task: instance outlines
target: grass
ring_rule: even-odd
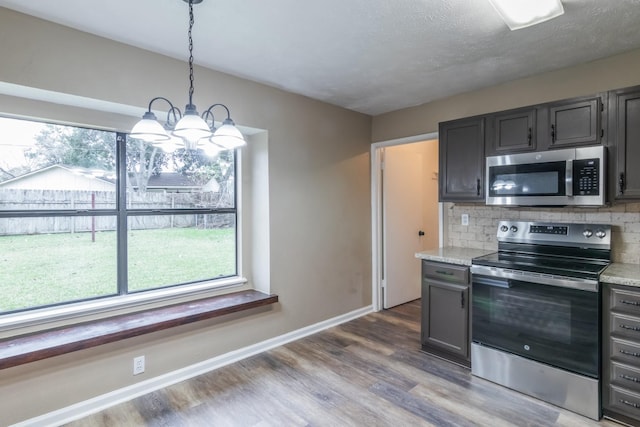
[[[89,233],[5,236],[0,237],[0,313],[4,312],[117,294],[116,232],[98,232],[94,243]],[[137,230],[128,232],[128,286],[130,292],[156,288],[235,274],[235,233],[233,228],[213,229],[174,228],[170,229]]]

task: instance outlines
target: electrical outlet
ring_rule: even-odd
[[[137,356],[139,357],[134,357],[133,362],[133,375],[136,375],[141,374],[145,372],[145,356]]]
[[[461,217],[461,225],[466,226],[470,225],[469,224],[469,215],[467,214],[462,214]]]

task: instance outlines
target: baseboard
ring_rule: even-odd
[[[151,392],[208,372],[271,349],[352,320],[373,312],[372,306],[368,306],[306,327],[227,353],[193,365],[129,386],[90,399],[13,425],[13,427],[41,426],[58,426],[84,417],[107,408]]]

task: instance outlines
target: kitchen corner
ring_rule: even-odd
[[[633,424],[640,418],[640,264],[612,262],[600,274],[601,316],[596,324],[600,325],[602,354],[600,361],[601,383],[592,394],[598,395],[597,389],[601,389],[602,416]],[[466,367],[471,367],[471,348],[472,320],[470,307],[472,287],[471,272],[472,260],[490,254],[495,250],[450,246],[415,253],[415,257],[422,262],[422,324],[421,343],[423,351]],[[598,419],[601,411],[597,410],[590,418]],[[617,259],[612,252],[612,259]]]

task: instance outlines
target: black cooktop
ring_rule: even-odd
[[[610,261],[604,260],[587,259],[576,257],[567,257],[555,255],[545,255],[506,251],[501,251],[472,259],[472,264],[478,265],[517,270],[562,276],[593,278],[597,278],[602,271],[607,267]]]

